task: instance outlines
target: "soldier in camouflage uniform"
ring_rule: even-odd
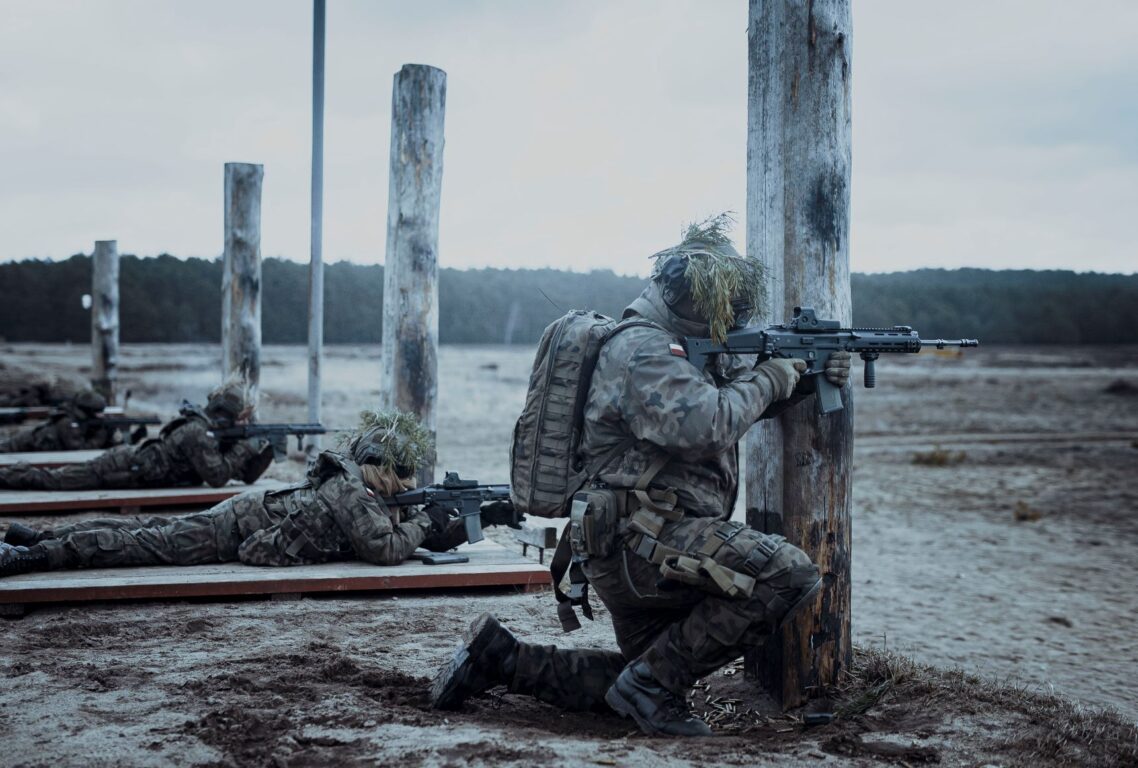
[[[326,451],[319,454],[303,482],[281,490],[248,492],[202,512],[173,518],[115,518],[88,521],[41,532],[19,524],[11,526],[0,546],[0,575],[47,569],[156,565],[191,565],[235,561],[258,566],[286,566],[356,559],[379,565],[401,564],[418,546],[443,552],[467,541],[462,520],[441,507],[388,509],[380,498],[408,488],[429,441],[429,434],[408,414],[372,413],[372,423],[349,440],[346,453]],[[483,525],[505,524],[511,518],[509,502],[492,502],[483,506]]]
[[[191,486],[203,483],[219,488],[235,478],[251,484],[265,471],[272,460],[272,450],[267,440],[258,438],[222,443],[210,434],[210,429],[246,422],[251,408],[247,402],[244,387],[240,382],[230,382],[211,391],[205,410],[192,406],[183,407],[180,417],[166,424],[157,437],[135,445],[116,446],[91,461],[54,468],[44,468],[22,463],[0,469],[0,489],[27,490],[67,490]]]
[[[0,381],[0,407],[20,407],[55,406],[69,399],[76,394],[76,387],[69,382],[53,379],[34,379],[20,384],[13,381]],[[0,363],[0,369],[5,380],[8,375],[4,370],[4,366]],[[18,372],[18,378],[23,380],[23,372]]]
[[[580,452],[584,465],[608,457],[596,485],[616,490],[620,512],[608,539],[610,552],[579,552],[588,582],[609,609],[620,652],[541,646],[520,642],[487,613],[475,620],[456,655],[437,673],[431,699],[437,708],[450,709],[498,684],[571,710],[606,707],[633,718],[645,733],[689,736],[710,735],[707,725],[690,713],[685,698],[693,683],[758,645],[797,609],[805,606],[821,584],[818,570],[805,553],[783,540],[730,520],[738,491],[738,443],[754,422],[787,409],[808,395],[797,387],[804,362],[772,358],[755,366],[755,359],[722,355],[702,372],[689,363],[680,344],[684,336],[721,338],[732,326],[742,325],[762,299],[762,271],[755,260],[740,257],[726,236],[727,219],[719,217],[689,228],[683,243],[658,255],[652,281],[623,314],[652,322],[652,327],[630,327],[610,339],[600,352],[586,403]],[[834,356],[824,375],[839,387],[848,380],[849,356]]]
[[[85,390],[59,406],[58,412],[52,414],[49,421],[34,427],[22,429],[9,436],[0,437],[0,453],[57,451],[110,448],[123,440],[118,429],[108,428],[100,422],[98,415],[106,408],[106,400],[94,390]]]

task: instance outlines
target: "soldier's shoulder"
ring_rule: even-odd
[[[326,450],[319,453],[308,472],[308,478],[319,484],[324,484],[338,477],[348,480],[352,478],[362,481],[362,474],[358,465],[347,456],[335,451]]]
[[[686,356],[680,341],[674,334],[655,324],[648,325],[631,325],[621,330],[609,339],[602,351],[603,356],[626,363],[638,356],[675,355]]]

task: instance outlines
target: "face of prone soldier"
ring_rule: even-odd
[[[391,496],[405,490],[410,490],[413,486],[413,477],[400,477],[392,468],[375,464],[360,464],[364,483],[375,492],[383,496]]]

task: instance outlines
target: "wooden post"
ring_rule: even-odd
[[[262,275],[260,241],[261,197],[263,168],[260,164],[226,163],[224,167],[224,221],[225,239],[222,292],[223,296],[222,325],[223,368],[224,378],[238,377],[246,382],[254,409],[258,398],[261,343],[261,325],[260,300]]]
[[[324,309],[324,268],[322,260],[323,119],[324,103],[325,0],[314,0],[313,47],[312,135],[312,154],[310,246],[310,287],[308,336],[309,354],[308,383],[308,421],[313,424],[321,422],[321,379]],[[311,460],[321,447],[320,435],[311,435],[305,445]]]
[[[92,259],[92,292],[91,325],[93,361],[91,379],[92,387],[106,398],[108,404],[115,404],[120,331],[119,314],[119,257],[116,240],[96,241]]]
[[[810,304],[823,318],[840,320],[847,328],[852,319],[848,253],[851,144],[851,0],[817,0],[786,2],[749,1],[749,86],[747,235],[749,252],[764,260],[770,269],[772,298],[765,320],[786,321],[788,308]],[[812,557],[822,571],[825,586],[812,608],[747,657],[746,669],[788,707],[796,706],[834,682],[851,661],[850,618],[850,533],[853,403],[849,387],[844,393],[845,410],[823,417],[812,400],[792,409],[774,423],[759,424],[747,437],[747,522],[761,530],[784,535]]]
[[[443,160],[446,75],[442,70],[422,65],[406,65],[395,75],[393,95],[383,326],[382,331],[383,376],[381,382],[382,406],[416,413],[433,435],[436,429],[438,312],[438,232]],[[434,482],[434,454],[419,470],[418,479],[421,484]]]

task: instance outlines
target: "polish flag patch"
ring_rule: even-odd
[[[686,352],[682,345],[676,343],[672,343],[669,345],[669,349],[672,355],[686,358],[687,356]]]

